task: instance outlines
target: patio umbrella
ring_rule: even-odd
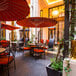
[[[30,10],[28,5],[26,1],[27,0],[0,0],[0,21],[12,21],[18,20],[24,18],[29,14]],[[1,22],[0,23],[0,41],[1,39]]]
[[[0,21],[13,21],[25,18],[29,13],[30,11],[29,7],[26,1],[27,0],[0,0]]]
[[[1,28],[3,29],[12,30],[19,29],[19,27],[12,26],[4,23],[1,23]]]
[[[50,18],[44,18],[44,17],[30,17],[30,18],[26,18],[22,20],[17,21],[17,23],[18,25],[25,26],[25,27],[34,27],[34,28],[50,27],[50,26],[53,26],[57,24],[57,21],[53,19],[50,19]],[[36,34],[37,34],[37,31],[36,31]],[[37,30],[37,29],[36,29]]]
[[[37,28],[48,27],[53,26],[57,24],[57,21],[53,19],[40,17],[29,17],[31,18],[26,18],[22,20],[17,21],[17,24],[21,26],[30,27]]]

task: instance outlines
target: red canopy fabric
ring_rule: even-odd
[[[1,28],[3,29],[12,30],[19,29],[19,27],[12,26],[7,24],[1,23]]]
[[[41,17],[29,17],[31,18],[27,18],[22,20],[17,21],[17,24],[22,26],[29,27],[38,27],[36,28],[40,27],[38,28],[43,27],[48,27],[53,26],[57,24],[57,21],[53,19]]]
[[[0,21],[13,21],[25,18],[29,13],[30,11],[30,9],[26,1],[27,0],[0,0]]]

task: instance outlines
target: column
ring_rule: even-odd
[[[63,65],[63,76],[67,76],[67,74],[64,69],[64,67],[66,67],[68,63],[66,62],[69,61],[71,70],[68,74],[70,75],[68,76],[76,76],[76,59],[72,59],[66,58],[65,60],[64,58]]]
[[[40,12],[39,5],[39,0],[31,0],[30,3],[30,17],[40,17],[40,15],[39,10]],[[36,35],[35,28],[31,28],[29,29],[34,31],[32,32],[35,36]],[[31,37],[31,31],[29,35],[30,35],[30,39]],[[37,32],[38,34],[39,28],[36,29],[38,30]],[[35,40],[35,39],[34,38],[34,40]]]
[[[12,36],[11,35],[12,39],[10,40],[14,41],[14,29],[11,34]],[[14,21],[12,21],[12,26],[14,26]]]

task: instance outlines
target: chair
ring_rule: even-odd
[[[50,39],[48,45],[49,49],[47,50],[51,51],[49,50],[53,51],[54,42],[54,38],[52,39]]]
[[[41,38],[40,43],[42,43],[43,45],[44,41],[43,38],[42,40]]]
[[[46,40],[46,45],[50,44],[49,43],[49,40]]]
[[[31,47],[23,47],[23,51],[26,50],[31,50]]]
[[[6,50],[9,46],[10,48],[10,41],[2,40],[1,39],[0,43],[2,47],[2,48],[6,48]],[[6,52],[0,54],[0,56],[7,55],[8,55],[7,49]]]
[[[26,45],[22,48],[24,52],[26,50],[30,51],[31,49],[31,48],[28,44],[28,40],[26,40],[25,44]]]
[[[9,76],[9,66],[13,60],[14,62],[14,69],[16,69],[15,61],[15,57],[11,50],[9,50],[9,54],[7,55],[4,54],[3,57],[1,54],[0,57],[0,66],[6,66],[7,67],[8,75]],[[10,56],[10,51],[12,54],[12,56]]]
[[[45,51],[42,49],[34,49],[34,54],[39,54],[37,55],[39,56],[41,56],[43,53],[45,58]],[[36,56],[36,55],[35,55],[35,56]]]

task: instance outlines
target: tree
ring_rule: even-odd
[[[68,56],[69,43],[69,42],[66,43],[65,41],[69,40],[69,0],[64,1],[65,3],[65,19],[64,32],[64,45],[63,58],[64,58]]]

